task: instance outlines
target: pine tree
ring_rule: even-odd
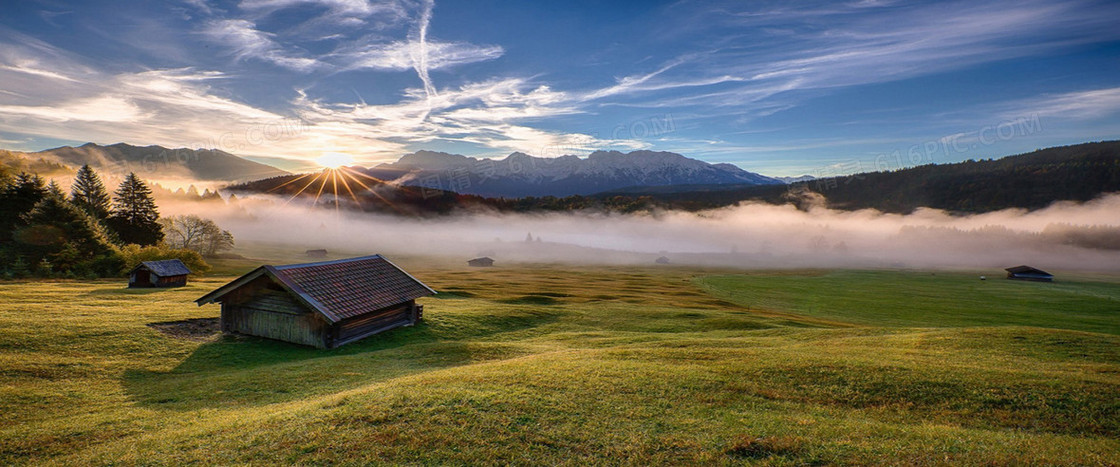
[[[109,227],[115,232],[119,240],[125,244],[134,243],[140,245],[154,245],[160,242],[164,236],[161,227],[158,221],[159,217],[158,209],[152,196],[152,192],[134,173],[130,173],[114,193],[112,212],[106,222]]]
[[[47,189],[42,178],[37,175],[25,173],[20,173],[0,191],[0,243],[12,241],[14,230],[24,225],[22,217],[46,196]]]
[[[65,196],[60,185],[52,178],[47,187],[47,194],[51,196],[57,196],[65,199]]]
[[[30,264],[35,264],[39,275],[45,274],[42,264],[49,264],[51,270],[62,273],[78,270],[83,273],[95,273],[102,276],[116,274],[121,267],[119,256],[107,238],[101,226],[86,213],[66,200],[61,193],[48,193],[32,210],[23,217],[26,225],[15,232],[15,237],[20,253],[27,256]]]
[[[78,172],[71,189],[72,194],[71,203],[88,213],[96,220],[104,220],[109,216],[110,198],[105,187],[100,178],[87,163]]]
[[[30,268],[21,256],[17,256],[13,262],[12,262],[10,271],[15,278],[24,278],[30,275]]]

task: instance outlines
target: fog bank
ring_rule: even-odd
[[[458,261],[485,254],[501,262],[535,261],[612,264],[649,264],[663,254],[673,263],[758,268],[835,267],[999,268],[1027,264],[1044,269],[1089,270],[1120,270],[1120,249],[1092,247],[1054,235],[1056,224],[1072,224],[1075,231],[1091,225],[1098,244],[1116,245],[1120,240],[1120,194],[1113,194],[1085,203],[1062,202],[1034,212],[1017,209],[957,217],[938,210],[923,209],[908,215],[882,213],[874,210],[844,211],[818,207],[803,211],[792,206],[754,203],[696,213],[674,211],[640,215],[573,213],[527,214],[472,213],[433,219],[415,219],[285,204],[282,199],[260,196],[245,198],[234,204],[188,203],[161,206],[165,215],[193,213],[214,219],[240,242],[258,241],[289,244],[296,248],[320,248],[391,254],[439,255]],[[535,241],[524,241],[529,233]]]

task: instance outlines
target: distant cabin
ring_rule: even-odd
[[[311,263],[260,267],[196,300],[199,305],[217,302],[221,304],[220,326],[223,332],[256,336],[322,348],[335,348],[393,328],[415,324],[422,319],[422,306],[415,303],[415,299],[437,293],[380,255],[370,256]]]
[[[670,263],[670,259],[666,256],[662,256],[658,258],[655,261],[656,264],[668,264]]]
[[[481,257],[469,260],[468,261],[468,265],[474,267],[489,267],[493,266],[494,262],[493,258],[485,257]]]
[[[1044,271],[1026,265],[1022,265],[1006,269],[1008,279],[1034,281],[1045,282],[1049,282],[1053,281],[1053,275]]]
[[[328,253],[327,249],[310,249],[305,251],[306,257],[313,258],[323,258],[327,257]]]
[[[155,261],[144,261],[130,271],[128,286],[130,288],[169,287],[185,286],[187,282],[187,277],[191,272],[183,262],[178,259]]]

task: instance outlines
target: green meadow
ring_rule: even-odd
[[[0,465],[359,464],[579,465],[722,464],[800,465],[807,464],[1120,464],[1120,276],[1057,273],[1060,281],[1048,284],[1009,281],[981,271],[735,271],[677,267],[521,265],[474,269],[424,258],[394,258],[397,263],[441,293],[423,300],[426,321],[334,350],[319,350],[254,338],[229,336],[191,337],[168,335],[150,324],[218,316],[218,306],[196,307],[193,300],[261,262],[228,260],[182,289],[128,290],[122,281],[0,282]]]

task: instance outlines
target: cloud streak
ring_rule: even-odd
[[[700,31],[720,26],[739,31],[770,31],[751,39],[759,42],[745,48],[741,39],[716,45],[709,53],[693,55],[687,68],[674,62],[650,74],[625,78],[617,85],[588,95],[592,96],[655,92],[682,87],[700,87],[740,83],[721,92],[704,92],[676,99],[676,105],[707,106],[767,106],[766,98],[791,92],[855,86],[899,80],[990,62],[1043,53],[1082,42],[1120,37],[1109,19],[1120,13],[1117,6],[1029,1],[1025,2],[974,3],[970,2],[885,8],[874,5],[838,5],[827,8],[751,11],[753,4],[732,5],[722,9],[701,10],[691,24]],[[1033,37],[1024,40],[1024,33],[1029,31]]]
[[[232,48],[237,59],[259,59],[283,67],[302,72],[309,72],[321,66],[320,62],[315,59],[291,55],[282,50],[281,46],[273,39],[274,35],[263,32],[257,29],[254,23],[241,19],[229,19],[210,22],[204,33],[212,42],[228,46]]]
[[[1026,115],[1039,115],[1049,117],[1061,117],[1075,119],[1088,119],[1120,113],[1120,87],[1111,87],[1049,95],[1028,99],[1010,104],[1011,110],[1007,111],[1005,115],[1021,116]]]
[[[423,84],[424,90],[429,100],[437,94],[429,75],[429,56],[427,38],[428,30],[431,19],[434,6],[434,0],[423,0],[419,19],[416,31],[416,40],[412,43],[410,48],[411,56],[416,72]]]

